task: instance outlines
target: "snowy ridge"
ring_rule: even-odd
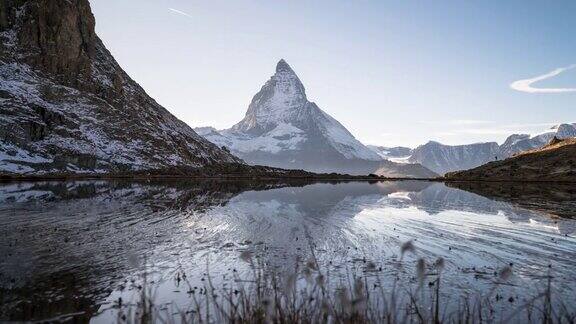
[[[281,122],[269,131],[259,136],[253,136],[244,133],[231,130],[226,130],[209,138],[213,142],[228,147],[234,152],[238,152],[247,153],[256,151],[260,151],[270,153],[277,153],[283,150],[297,150],[300,146],[307,138],[305,132],[289,123],[285,123]]]
[[[501,146],[495,142],[453,146],[447,145],[432,141],[420,146],[413,150],[412,154],[408,160],[413,163],[419,163],[436,172],[442,174],[449,172],[471,169],[487,163],[491,161],[505,159],[521,152],[534,149],[539,148],[549,143],[552,138],[556,137],[562,139],[576,137],[576,123],[556,125],[546,132],[532,136],[528,134],[514,134],[509,136]]]
[[[348,159],[360,159],[376,161],[381,160],[381,157],[368,148],[356,139],[345,127],[332,117],[318,108],[318,109],[326,118],[327,122],[323,123],[324,134],[330,141],[333,146]]]
[[[508,137],[504,143],[500,147],[500,155],[504,158],[510,157],[517,153],[542,147],[555,137],[559,139],[564,139],[574,137],[576,137],[576,123],[564,123],[551,127],[549,131],[532,136],[528,134],[514,134]]]
[[[495,159],[499,153],[499,149],[498,144],[494,142],[488,143],[478,143],[466,145],[451,146],[432,141],[417,147],[409,159],[412,163],[419,163],[440,174],[442,174],[456,169],[461,170],[475,167],[486,163]]]
[[[0,90],[3,94],[0,125],[16,132],[7,138],[11,138],[18,134],[20,130],[25,133],[31,130],[22,129],[22,124],[32,124],[31,140],[24,143],[14,137],[14,141],[0,141],[0,171],[11,173],[30,174],[41,174],[59,172],[86,173],[104,173],[115,165],[135,171],[185,165],[192,167],[199,167],[203,165],[202,160],[210,157],[209,153],[201,151],[192,143],[188,143],[186,148],[191,153],[196,152],[199,162],[187,160],[172,149],[164,151],[159,147],[154,147],[153,142],[171,142],[171,138],[184,135],[199,141],[203,140],[184,124],[179,121],[166,118],[164,122],[158,124],[146,120],[128,125],[127,121],[116,120],[104,111],[117,109],[90,94],[68,87],[59,85],[33,71],[25,64],[10,63],[0,65]],[[93,163],[74,163],[75,158],[58,157],[57,152],[78,156],[89,156]],[[58,92],[59,98],[49,101],[45,99],[41,89],[47,89]],[[147,130],[147,139],[129,131],[140,127]],[[227,162],[233,162],[234,158],[229,158]],[[46,116],[53,116],[46,120]]]

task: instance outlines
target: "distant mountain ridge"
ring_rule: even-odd
[[[570,138],[560,139],[554,136],[547,145],[542,147],[522,152],[503,160],[491,162],[473,169],[462,171],[447,173],[446,178],[452,180],[477,180],[500,181],[576,181],[576,138]]]
[[[194,129],[202,136],[221,147],[225,147],[248,163],[292,169],[302,169],[315,172],[362,174],[376,173],[386,176],[432,177],[437,175],[419,165],[400,165],[385,160],[378,154],[361,143],[339,122],[307,99],[304,86],[292,68],[282,59],[277,64],[274,74],[253,98],[243,119],[229,129],[219,130],[209,127],[203,127]]]
[[[532,136],[528,134],[514,134],[509,136],[503,144],[499,145],[495,142],[479,143],[464,145],[445,145],[437,142],[431,141],[414,149],[407,160],[413,163],[419,163],[433,171],[442,174],[450,172],[474,168],[492,161],[506,159],[518,153],[539,148],[545,145],[554,137],[561,139],[576,137],[576,123],[569,124],[567,123],[552,127],[549,131],[538,135]]]
[[[466,145],[458,145],[454,146],[444,145],[437,142],[431,141],[414,149],[408,161],[420,163],[426,166],[432,170],[440,174],[455,170],[469,169],[496,159],[499,154],[499,148],[498,144],[494,142],[488,143],[478,143]]]

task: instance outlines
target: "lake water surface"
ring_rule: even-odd
[[[68,182],[0,183],[0,320],[77,319],[81,321],[106,322],[115,321],[119,297],[128,305],[136,299],[144,283],[153,287],[155,304],[181,309],[191,303],[191,291],[201,286],[208,272],[217,286],[225,286],[232,273],[245,274],[251,270],[240,256],[245,251],[253,251],[259,258],[258,265],[272,271],[291,272],[298,260],[308,260],[313,252],[321,267],[330,268],[331,277],[343,279],[351,269],[361,269],[370,263],[384,275],[391,274],[384,286],[391,286],[401,258],[406,267],[399,275],[409,283],[414,281],[414,266],[419,257],[431,264],[441,256],[445,261],[442,294],[447,297],[487,292],[494,286],[495,276],[503,268],[510,267],[514,274],[498,291],[503,296],[502,308],[536,294],[547,285],[550,278],[557,298],[570,306],[576,303],[576,221],[568,217],[576,214],[576,195],[569,186],[539,186],[537,191],[526,188],[504,190],[500,187],[493,196],[484,188],[467,191],[450,187],[442,183],[413,181],[293,184],[231,182],[152,182],[76,181]],[[400,247],[407,241],[413,241],[414,252],[400,255]],[[529,193],[525,199],[519,192]]]

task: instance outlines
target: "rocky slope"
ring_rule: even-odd
[[[539,135],[531,136],[527,134],[514,134],[508,137],[502,145],[498,145],[496,142],[480,143],[465,145],[451,146],[432,141],[413,150],[412,154],[407,160],[413,163],[419,163],[428,168],[440,174],[448,172],[464,170],[473,168],[495,160],[501,160],[512,156],[517,153],[543,147],[554,137],[561,139],[576,137],[576,124],[561,124],[553,127],[548,131]]]
[[[0,173],[10,174],[85,173],[125,172],[158,169],[170,170],[173,166],[194,168],[225,163],[242,163],[242,161],[199,136],[189,127],[148,96],[143,89],[124,72],[95,33],[95,22],[88,0],[3,0],[0,4]]]
[[[211,127],[196,128],[198,133],[219,146],[228,148],[232,153],[240,157],[250,164],[254,164],[319,172],[333,172],[353,174],[367,174],[376,172],[380,175],[396,177],[404,176],[417,177],[433,177],[435,174],[419,165],[399,165],[386,160],[360,142],[340,123],[307,99],[304,86],[294,71],[284,60],[280,60],[276,67],[275,73],[252,99],[245,116],[241,121],[229,129],[219,131]]]
[[[567,123],[554,126],[549,131],[533,136],[526,134],[516,134],[509,136],[506,140],[500,147],[500,154],[503,158],[510,157],[517,153],[542,147],[546,145],[552,138],[556,137],[560,139],[564,139],[574,137],[576,137],[576,123],[570,124]]]
[[[576,138],[560,139],[554,137],[548,144],[541,148],[531,150],[519,153],[510,158],[504,160],[492,162],[473,169],[459,172],[447,173],[445,177],[451,180],[471,180],[510,181],[576,181]]]

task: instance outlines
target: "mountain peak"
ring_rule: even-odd
[[[314,170],[327,170],[316,166],[312,163],[307,164],[310,159],[307,155],[318,155],[317,152],[330,152],[331,159],[342,159],[339,163],[346,164],[346,160],[382,161],[381,157],[358,141],[346,128],[335,119],[323,111],[314,103],[307,99],[305,88],[301,81],[285,60],[281,59],[277,64],[276,71],[253,98],[243,119],[232,127],[229,131],[223,130],[224,136],[209,136],[220,146],[226,145],[248,159],[251,163],[270,165],[264,156],[271,153],[269,158],[275,161],[272,165],[290,168],[307,166]],[[228,132],[229,137],[223,140]],[[345,170],[334,166],[337,170]]]
[[[280,60],[277,64],[276,68],[276,72],[290,72],[294,73],[294,72],[290,66],[284,59],[280,59]]]

